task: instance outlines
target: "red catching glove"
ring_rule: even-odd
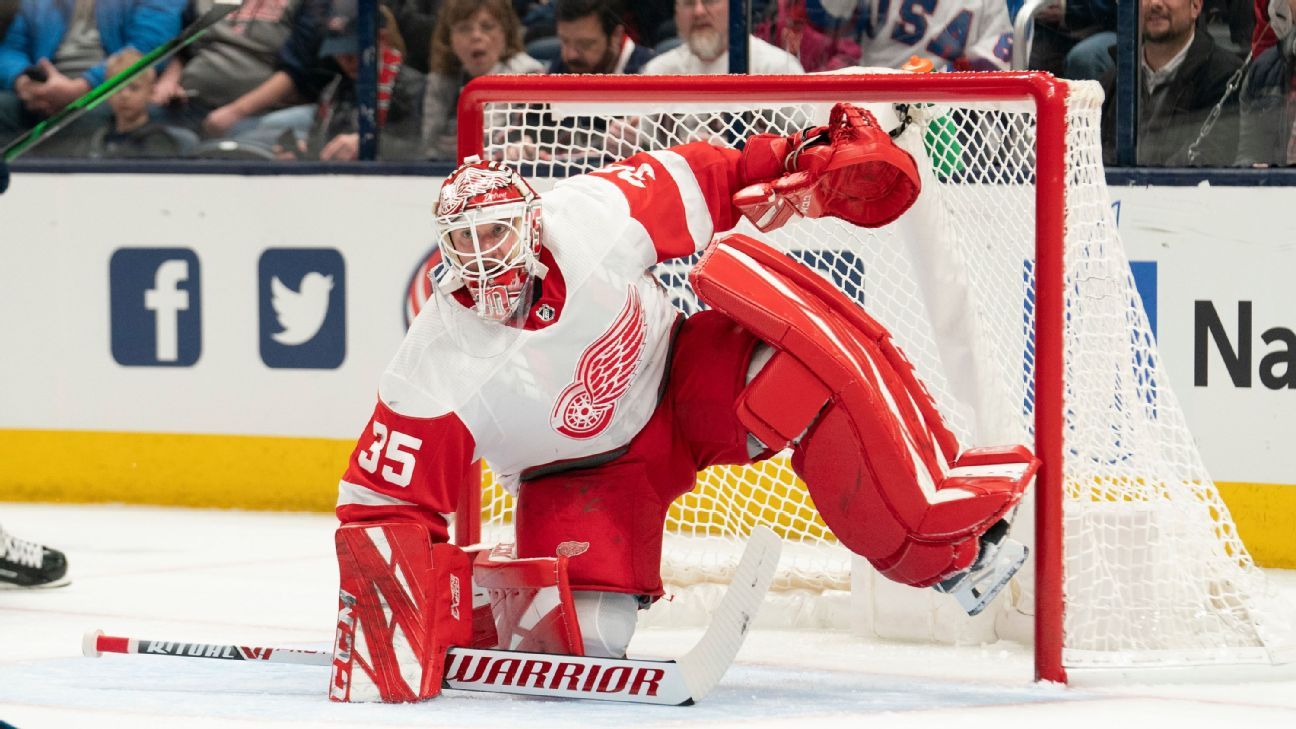
[[[810,218],[833,216],[863,227],[880,227],[893,221],[913,204],[920,189],[920,178],[912,155],[895,145],[870,112],[843,101],[832,108],[828,126],[810,129],[787,137],[767,134],[755,135],[747,141],[742,164],[746,180],[762,180],[741,189],[733,196],[733,203],[760,231],[767,232],[783,226],[795,213]],[[782,158],[782,176],[768,179],[779,172],[770,162]]]

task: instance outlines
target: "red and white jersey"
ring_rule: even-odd
[[[338,512],[343,521],[408,515],[412,506],[423,514],[453,512],[459,490],[473,475],[469,463],[483,457],[508,488],[515,488],[524,471],[558,462],[612,458],[644,427],[659,402],[668,361],[672,329],[679,314],[649,269],[654,263],[699,252],[716,232],[731,228],[738,218],[730,200],[738,182],[738,151],[699,143],[643,154],[563,182],[542,197],[542,261],[550,268],[523,330],[484,320],[446,291],[437,290],[419,314],[380,381],[379,404],[365,434],[360,439],[342,483]]]
[[[873,0],[861,11],[866,13],[866,29],[860,41],[862,51],[860,65],[872,67],[899,68],[914,54],[931,60],[939,71],[950,65],[962,70],[1009,70],[1011,63],[1013,31],[1005,0]]]

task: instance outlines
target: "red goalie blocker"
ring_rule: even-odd
[[[804,481],[825,523],[846,547],[866,558],[889,579],[916,586],[929,586],[971,566],[977,555],[979,536],[1016,505],[1040,464],[1024,446],[972,449],[960,454],[958,443],[941,418],[934,402],[887,331],[850,299],[801,264],[749,237],[733,233],[712,242],[689,277],[697,296],[779,350],[738,399],[738,417],[761,442],[776,450],[794,443],[793,468]]]

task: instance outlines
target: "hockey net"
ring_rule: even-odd
[[[889,328],[934,396],[962,447],[1026,443],[1046,462],[1035,488],[1037,675],[1064,680],[1069,669],[1290,661],[1292,628],[1239,538],[1228,510],[1203,466],[1169,383],[1118,236],[1104,181],[1099,136],[1101,92],[1094,84],[1060,82],[1035,74],[886,75],[882,76],[486,78],[472,84],[460,102],[460,154],[516,160],[538,189],[647,149],[706,139],[734,144],[757,132],[789,133],[826,120],[832,101],[845,100],[867,106],[919,162],[924,184],[918,204],[895,224],[869,231],[835,220],[797,221],[764,238],[828,278]],[[772,526],[788,545],[773,590],[799,596],[820,596],[850,589],[852,556],[826,530],[804,488],[782,455],[747,468],[710,468],[669,513],[664,571],[669,591],[725,582],[745,537],[755,523]],[[480,507],[483,540],[508,540],[512,499],[487,478]],[[684,312],[698,309],[686,282],[687,260],[660,265],[656,273]]]

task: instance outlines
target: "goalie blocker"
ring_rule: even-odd
[[[777,350],[738,398],[738,417],[751,433],[773,451],[793,447],[792,466],[807,488],[826,524],[844,545],[867,559],[887,578],[916,587],[936,586],[955,595],[967,611],[976,613],[993,598],[1025,559],[1025,548],[1005,538],[1007,517],[1033,478],[1040,462],[1023,446],[961,450],[931,397],[888,332],[841,292],[790,258],[747,236],[732,234],[713,240],[689,278],[699,297]]]

